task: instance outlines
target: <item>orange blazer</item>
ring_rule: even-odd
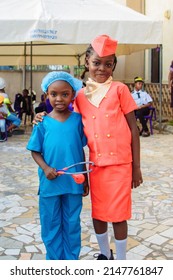
[[[82,119],[84,126],[84,131],[86,136],[88,140],[89,154],[90,160],[94,162],[96,166],[103,166],[124,164],[132,162],[131,137],[131,132],[125,118],[125,115],[134,110],[137,109],[136,103],[134,101],[128,88],[125,84],[118,82],[112,82],[111,86],[105,96],[102,100],[98,108],[91,104],[88,100],[84,94],[84,89],[80,90],[75,100],[74,108],[82,115]]]

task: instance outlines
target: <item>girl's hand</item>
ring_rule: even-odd
[[[48,166],[45,168],[44,167],[44,172],[47,179],[50,180],[54,179],[58,176],[57,173],[56,169]]]
[[[140,168],[134,168],[132,176],[132,188],[136,188],[142,184],[143,182],[143,180]]]
[[[43,118],[43,116],[47,115],[47,112],[43,111],[45,112],[38,113],[36,114],[32,123],[36,125],[39,123],[37,122],[42,122]]]
[[[84,197],[88,195],[89,193],[89,188],[88,181],[85,181],[83,185],[84,185],[84,192],[82,196]]]

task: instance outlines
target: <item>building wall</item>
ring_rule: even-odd
[[[126,56],[119,56],[117,66],[114,75],[114,79],[119,80],[123,82],[132,83],[134,79],[134,77],[139,76],[144,77],[145,75],[145,62],[144,64],[145,53],[144,51],[140,51]],[[144,13],[144,0],[128,0],[124,1],[118,0],[120,1],[115,0],[115,2],[117,2],[120,4],[128,6],[128,7],[133,9],[138,12],[143,13]]]
[[[162,82],[167,84],[168,80],[168,72],[170,64],[173,59],[173,52],[172,47],[173,37],[173,33],[172,29],[173,25],[173,1],[171,0],[130,0],[126,0],[126,5],[131,8],[139,12],[150,16],[154,19],[163,21],[163,61],[162,72],[163,70]],[[125,57],[125,59],[121,57],[118,58],[119,62],[123,61],[123,65],[124,69],[120,73],[123,75],[118,75],[118,79],[128,82],[132,82],[134,77],[138,75],[143,77],[146,82],[150,82],[151,71],[150,69],[151,65],[150,60],[151,59],[150,50],[134,53]],[[124,1],[118,0],[120,1],[114,0],[117,2],[124,5]],[[118,71],[118,67],[117,65],[117,73]]]
[[[113,0],[120,4],[125,5],[141,13],[143,13],[155,19],[163,20],[163,83],[167,83],[168,70],[170,63],[173,58],[172,50],[173,34],[172,30],[173,22],[173,9],[172,0],[129,0]],[[133,82],[134,77],[139,75],[143,77],[146,82],[150,82],[150,51],[137,52],[127,56],[122,56],[118,57],[118,62],[117,67],[114,74],[114,79],[129,82]],[[169,19],[164,15],[166,15],[166,11],[170,11],[171,15]]]
[[[114,0],[118,3],[129,6],[131,8],[137,11],[145,14],[155,19],[163,20],[163,84],[167,84],[167,80],[170,63],[173,58],[172,41],[173,43],[173,33],[172,29],[173,23],[173,5],[172,0],[119,0]],[[140,76],[144,78],[146,83],[150,83],[150,73],[151,75],[150,66],[150,50],[135,53],[127,56],[122,56],[118,57],[118,61],[117,66],[114,73],[114,79],[119,80],[126,83],[132,83],[135,76]],[[21,92],[24,87],[23,82],[23,76],[22,71],[13,72],[4,71],[0,72],[0,76],[4,77],[7,81],[7,87],[6,89],[13,102],[16,93]],[[37,100],[40,100],[41,91],[40,84],[45,72],[33,72],[33,88],[37,93]],[[30,84],[30,73],[26,72],[26,82],[27,80],[26,88],[29,88]],[[165,100],[168,100],[168,105],[169,107],[170,95],[168,90],[164,91],[165,96]]]
[[[170,64],[173,59],[173,49],[172,45],[173,41],[173,1],[171,0],[145,0],[145,7],[146,15],[150,16],[155,19],[159,19],[163,21],[163,83],[167,83],[168,79],[168,72]]]
[[[4,78],[6,81],[6,85],[7,83],[6,89],[5,89],[9,96],[11,101],[14,102],[15,99],[15,95],[18,93],[22,93],[22,90],[25,88],[23,84],[23,75],[22,71],[3,71],[1,72],[0,73],[0,77]],[[41,82],[43,78],[47,73],[48,72],[39,72],[33,71],[32,80],[33,90],[36,91],[37,95],[37,100],[39,103],[41,95],[43,93],[41,89]],[[27,71],[26,74],[26,88],[29,89],[30,87],[30,72]]]
[[[144,61],[145,53],[144,51],[140,51],[126,56],[125,71],[125,81],[128,82],[133,82],[134,78],[134,77],[139,76],[144,78],[145,69],[145,65]],[[138,12],[143,13],[144,13],[144,0],[127,0],[126,3],[127,6],[132,9]],[[137,33],[136,36],[138,35]]]

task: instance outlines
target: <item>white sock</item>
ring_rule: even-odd
[[[116,256],[117,260],[126,260],[126,250],[127,242],[127,238],[123,240],[117,240],[115,239],[116,252]]]
[[[108,237],[108,232],[106,231],[105,233],[101,234],[96,234],[96,236],[99,246],[101,253],[101,254],[105,255],[109,260],[110,256],[110,249]]]

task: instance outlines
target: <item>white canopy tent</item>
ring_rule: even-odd
[[[46,65],[44,64],[53,65],[78,65],[83,62],[83,55],[89,43],[97,36],[102,34],[106,34],[118,40],[117,56],[122,55],[130,54],[137,51],[159,46],[162,51],[162,22],[154,20],[127,7],[117,4],[115,0],[28,0],[7,0],[5,1],[0,1],[0,65]],[[162,52],[160,55],[160,123],[161,121],[161,105],[162,101],[161,94],[162,72]],[[32,88],[32,72],[31,74],[31,90]]]
[[[32,54],[32,63],[36,65],[49,64],[59,64],[78,65],[80,58],[82,58],[88,44],[97,36],[103,34],[107,34],[118,40],[117,55],[127,54],[148,48],[156,47],[158,45],[162,44],[162,22],[154,20],[127,7],[117,4],[115,0],[36,0],[8,0],[0,2],[0,65],[21,65],[30,64],[30,55]],[[31,50],[31,41],[32,43],[32,51]]]

